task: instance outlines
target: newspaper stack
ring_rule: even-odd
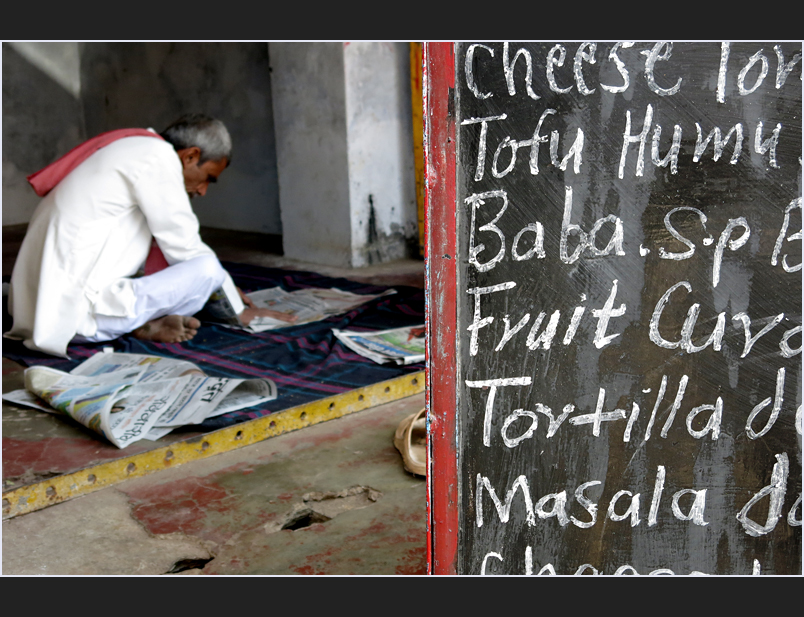
[[[279,320],[268,317],[254,317],[247,327],[241,323],[224,289],[220,289],[213,294],[201,313],[201,319],[220,323],[226,326],[250,332],[260,332],[304,324],[325,319],[331,316],[345,313],[367,302],[383,296],[396,293],[393,288],[379,294],[357,294],[334,288],[309,288],[288,292],[279,287],[275,287],[256,291],[247,294],[257,308],[265,308],[291,316],[296,316],[295,320],[291,322]]]
[[[287,292],[280,287],[275,287],[249,293],[248,296],[258,308],[266,308],[296,317],[295,321],[291,323],[266,317],[254,318],[246,329],[257,332],[307,323],[322,320],[333,315],[345,313],[367,302],[383,296],[396,293],[392,288],[380,294],[356,294],[335,288],[310,288]]]
[[[235,379],[210,377],[190,362],[156,356],[105,351],[96,354],[68,373],[41,366],[28,368],[25,372],[25,389],[4,394],[2,398],[14,403],[34,407],[48,412],[64,414],[105,437],[120,449],[144,438],[154,441],[180,426],[200,423],[208,418],[275,399],[277,395],[276,385],[271,379]]]
[[[355,352],[380,364],[393,362],[397,364],[404,365],[425,361],[425,325],[419,325],[372,332],[360,332],[334,329],[332,330],[337,339]]]

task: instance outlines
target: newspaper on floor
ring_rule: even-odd
[[[355,352],[380,364],[392,362],[403,365],[425,361],[425,325],[419,325],[372,332],[360,332],[334,329],[332,330],[337,339]]]
[[[334,288],[310,288],[287,292],[280,287],[276,287],[248,293],[248,296],[258,308],[266,308],[297,317],[295,322],[290,323],[266,317],[259,317],[252,320],[247,329],[257,332],[278,328],[318,321],[334,315],[345,313],[365,303],[380,297],[396,293],[392,288],[380,294],[357,294]]]
[[[25,389],[4,394],[2,398],[11,402],[66,415],[105,437],[121,449],[141,439],[158,439],[179,426],[201,423],[208,418],[275,399],[277,395],[276,385],[271,379],[237,379],[210,377],[190,362],[157,356],[109,352],[99,352],[68,373],[41,366],[25,369]]]
[[[396,293],[393,289],[377,294],[357,294],[334,288],[310,288],[287,292],[279,286],[252,292],[247,295],[254,303],[257,308],[265,308],[296,317],[295,321],[289,322],[267,317],[258,317],[253,319],[248,326],[242,326],[223,294],[219,294],[211,299],[205,308],[206,314],[214,320],[229,326],[253,332],[260,332],[318,321],[334,315],[345,313],[365,303],[380,297]]]

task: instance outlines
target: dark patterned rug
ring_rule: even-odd
[[[217,429],[356,388],[380,382],[423,369],[424,363],[401,366],[393,364],[380,365],[351,351],[334,337],[331,329],[380,330],[424,323],[424,290],[412,287],[395,286],[396,293],[370,301],[347,313],[316,322],[257,333],[249,333],[205,322],[193,340],[179,344],[166,344],[141,341],[127,335],[111,342],[88,345],[72,345],[68,348],[69,360],[28,350],[19,342],[3,339],[3,356],[26,366],[45,365],[68,372],[107,345],[116,351],[172,357],[192,362],[212,376],[239,378],[269,377],[277,383],[278,398],[268,403],[209,419],[199,426],[205,429]],[[301,271],[293,271],[227,262],[222,262],[238,286],[246,292],[278,286],[287,291],[313,287],[336,288],[359,294],[378,294],[389,288]],[[3,309],[4,331],[10,327],[4,296]]]

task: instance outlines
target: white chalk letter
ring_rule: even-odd
[[[783,53],[779,45],[775,45],[774,50],[776,53],[778,62],[775,88],[780,89],[784,84],[788,75],[792,70],[795,64],[801,61],[802,56],[797,52],[789,63],[785,63]]]
[[[746,65],[740,72],[738,76],[738,89],[741,96],[747,95],[755,91],[762,83],[767,75],[769,68],[769,62],[761,49],[750,57],[749,61]],[[761,62],[760,72],[753,86],[749,88],[745,88],[745,79],[749,71],[758,61]]]
[[[795,240],[802,241],[802,229],[786,238],[786,236],[790,221],[791,211],[797,209],[802,210],[802,198],[800,197],[791,201],[785,209],[784,217],[782,226],[776,240],[771,259],[771,265],[776,266],[778,262],[778,258],[781,251],[783,241],[786,240],[789,242]],[[790,267],[787,261],[787,255],[785,254],[782,259],[782,266],[786,272],[798,272],[802,267],[801,263]]]
[[[646,51],[640,52],[647,57],[645,64],[645,75],[649,88],[655,93],[661,96],[666,96],[673,95],[679,91],[683,78],[679,78],[675,85],[668,89],[660,87],[656,84],[654,72],[657,60],[667,61],[671,56],[673,45],[671,42],[661,41],[656,43],[650,52]]]
[[[623,142],[618,172],[618,177],[622,179],[624,176],[624,170],[629,144],[639,142],[639,149],[635,172],[635,176],[642,177],[644,170],[644,151],[647,138],[653,118],[653,107],[648,103],[644,119],[642,131],[637,135],[631,135],[631,110],[626,110],[626,123],[623,135]]]
[[[786,491],[786,486],[789,468],[788,453],[776,454],[777,461],[774,465],[771,477],[771,483],[763,488],[748,501],[736,517],[748,535],[755,537],[767,534],[774,529],[780,517]],[[766,496],[769,497],[769,506],[765,524],[761,525],[750,519],[748,515],[752,507]]]
[[[601,87],[608,92],[617,93],[623,92],[627,90],[630,84],[628,71],[624,64],[617,54],[618,49],[623,48],[629,48],[634,46],[634,42],[616,42],[608,56],[608,59],[614,61],[618,71],[623,79],[623,84],[620,86],[613,86],[601,84]]]
[[[566,50],[562,45],[557,44],[548,52],[546,64],[546,74],[551,90],[557,93],[564,93],[568,92],[572,89],[572,85],[565,88],[559,87],[555,79],[554,70],[554,66],[562,67],[566,57]],[[558,58],[556,58],[556,54],[558,54]]]
[[[675,493],[672,498],[672,511],[675,517],[680,520],[690,521],[695,524],[701,526],[705,526],[709,524],[704,518],[704,513],[707,489],[699,490],[685,489]],[[687,494],[691,494],[695,495],[693,503],[688,513],[684,514],[681,510],[679,504],[679,499]]]
[[[486,93],[481,93],[477,87],[474,80],[474,73],[473,64],[475,49],[479,47],[488,51],[493,58],[495,52],[492,48],[482,44],[477,43],[469,46],[466,53],[465,62],[465,74],[468,87],[477,99],[486,99],[494,95],[490,92]]]
[[[735,142],[732,155],[730,160],[730,164],[736,164],[742,151],[743,137],[743,128],[741,123],[735,124],[728,132],[724,138],[721,138],[721,131],[719,127],[714,127],[707,135],[704,140],[700,124],[696,122],[697,135],[697,139],[693,157],[693,162],[698,162],[701,156],[704,152],[710,141],[714,138],[714,142],[713,147],[714,151],[713,160],[718,161],[722,154],[725,147],[734,133],[735,137]]]
[[[764,154],[770,151],[769,158],[769,165],[774,168],[779,168],[776,159],[776,150],[782,125],[778,122],[772,133],[771,137],[762,142],[763,122],[759,121],[756,129],[754,143],[754,151],[758,154]]]
[[[530,53],[524,49],[519,49],[515,54],[513,60],[509,61],[509,42],[503,42],[503,68],[509,95],[512,96],[516,94],[516,89],[514,81],[514,68],[516,63],[520,56],[524,57],[526,65],[526,73],[525,84],[527,93],[530,98],[534,100],[542,98],[534,92],[532,88],[532,59]]]
[[[481,123],[481,130],[479,140],[477,162],[476,170],[474,180],[478,181],[483,178],[486,153],[488,125],[488,121],[502,120],[508,117],[503,113],[502,115],[480,118],[469,118],[462,121],[461,126],[471,125]]]
[[[627,490],[621,490],[616,493],[610,502],[607,513],[608,518],[614,521],[621,521],[630,518],[631,527],[635,527],[640,523],[639,514],[639,505],[640,493],[634,494]],[[615,508],[617,501],[623,496],[630,496],[631,500],[630,504],[625,512],[621,514],[616,513]]]
[[[717,287],[719,281],[722,259],[727,241],[730,250],[734,251],[746,244],[751,233],[747,221],[743,216],[738,218],[729,220],[727,226],[721,234],[715,249],[713,264],[713,287]],[[730,237],[733,230],[739,226],[744,230],[740,237],[733,240]]]
[[[489,392],[485,409],[483,437],[483,442],[486,447],[490,446],[491,423],[493,406],[497,388],[503,386],[518,385],[516,386],[530,385],[532,382],[532,378],[528,376],[523,377],[494,379],[488,380],[474,381],[466,380],[465,382],[468,388],[488,388]]]
[[[761,411],[771,403],[771,397],[765,399],[753,408],[747,419],[745,427],[747,436],[753,440],[765,435],[774,425],[779,415],[783,401],[783,397],[785,377],[785,368],[782,367],[777,370],[776,384],[772,410],[764,427],[758,432],[754,431],[752,425],[754,420]]]
[[[502,503],[497,495],[488,478],[482,476],[478,472],[476,486],[476,521],[477,527],[482,527],[483,522],[482,496],[484,487],[489,494],[495,506],[499,519],[501,523],[507,523],[509,519],[514,495],[517,489],[520,488],[524,498],[526,510],[526,521],[531,526],[535,525],[535,516],[529,488],[527,480],[524,475],[520,475],[514,482],[506,495],[505,504]]]
[[[468,260],[478,271],[483,272],[490,270],[505,256],[505,237],[503,233],[495,224],[502,216],[508,206],[508,200],[506,192],[502,190],[496,190],[472,195],[465,199],[465,203],[470,204],[472,208],[470,226],[469,249],[469,256]],[[475,245],[476,212],[489,198],[502,199],[502,206],[490,222],[480,227],[479,231],[490,231],[495,233],[499,239],[500,247],[497,254],[488,261],[483,263],[479,262],[477,257],[485,248],[484,244]]]
[[[577,526],[581,528],[590,528],[596,523],[597,517],[597,504],[586,497],[584,494],[585,488],[602,484],[602,481],[591,481],[582,484],[576,488],[575,495],[576,501],[591,515],[591,520],[586,522],[581,521],[573,516],[570,517],[571,521]]]
[[[626,306],[623,302],[617,309],[613,309],[618,287],[618,279],[613,279],[611,291],[604,305],[601,309],[593,309],[592,314],[598,321],[594,341],[595,346],[599,349],[603,347],[622,334],[618,333],[606,336],[605,334],[608,328],[609,321],[615,317],[619,317],[625,314],[626,310]]]
[[[593,42],[585,42],[581,44],[576,52],[574,62],[574,72],[578,91],[585,96],[592,94],[595,90],[594,88],[590,89],[586,86],[582,71],[582,63],[585,61],[592,65],[596,63],[595,54],[597,45]]]
[[[481,287],[468,289],[467,293],[475,296],[473,322],[466,328],[471,332],[470,343],[470,355],[476,355],[478,348],[478,331],[492,322],[494,318],[490,316],[485,317],[481,319],[480,314],[480,297],[486,294],[509,289],[516,286],[514,280],[504,283],[488,287]]]

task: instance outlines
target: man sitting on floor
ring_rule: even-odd
[[[200,239],[198,222],[189,199],[204,194],[231,162],[231,137],[222,122],[197,113],[180,118],[160,135],[149,129],[125,129],[105,133],[87,142],[28,179],[43,199],[34,212],[13,270],[9,291],[9,309],[14,325],[6,337],[23,339],[26,347],[65,357],[68,344],[111,340],[127,333],[144,340],[176,343],[192,339],[201,323],[192,316],[202,308],[212,293],[222,287],[243,324],[263,315],[284,319],[280,313],[256,308],[234,284],[211,249]],[[152,237],[169,266],[155,273],[135,277],[151,251]]]

